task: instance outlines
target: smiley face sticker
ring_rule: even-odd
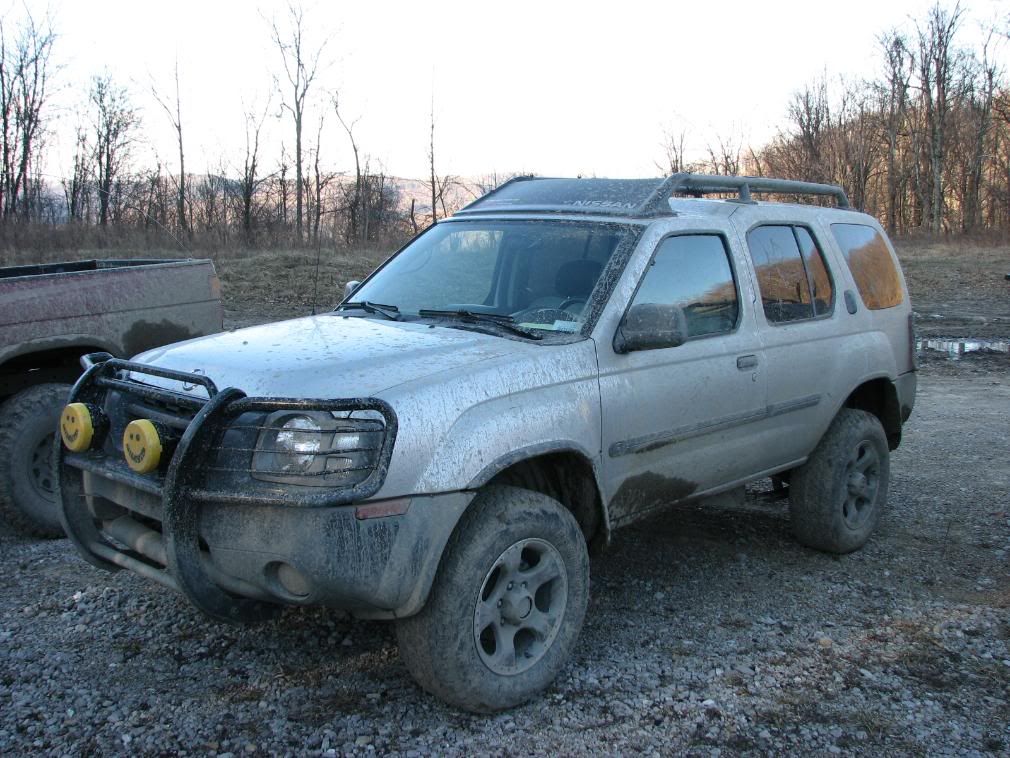
[[[90,448],[94,435],[95,429],[91,411],[85,403],[77,402],[66,405],[62,412],[60,419],[60,436],[65,446],[72,452],[84,452]]]
[[[163,445],[161,435],[153,422],[147,419],[138,419],[128,423],[123,436],[123,448],[125,461],[131,469],[138,473],[148,473],[155,470],[158,466],[163,452]]]

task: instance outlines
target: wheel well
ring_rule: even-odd
[[[609,535],[601,497],[592,465],[584,456],[574,452],[559,452],[544,454],[517,462],[497,474],[489,481],[489,485],[501,484],[521,487],[539,492],[557,500],[573,514],[591,548],[595,549],[604,546]]]
[[[845,403],[845,407],[863,410],[876,416],[880,421],[887,436],[890,450],[894,450],[900,444],[902,428],[900,408],[896,390],[892,382],[884,377],[865,382],[849,395]]]
[[[101,349],[84,345],[43,350],[14,357],[0,366],[0,400],[32,386],[46,382],[74,383],[81,373],[80,360],[81,356]]]

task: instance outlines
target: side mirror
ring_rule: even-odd
[[[628,310],[615,335],[613,343],[615,352],[622,354],[634,351],[666,348],[679,346],[686,341],[688,332],[685,314],[680,306],[661,304],[644,303],[633,306]]]
[[[345,300],[349,298],[359,286],[360,286],[361,282],[357,280],[351,280],[346,283],[344,289],[344,294],[343,299]]]

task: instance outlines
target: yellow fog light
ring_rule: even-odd
[[[124,456],[129,467],[138,473],[149,473],[157,468],[161,459],[164,447],[163,439],[156,425],[148,419],[138,419],[129,423],[124,431],[123,442]]]
[[[95,415],[101,415],[99,411],[82,402],[69,403],[63,410],[60,419],[60,435],[65,446],[72,452],[84,452],[90,448],[95,435],[96,421]]]

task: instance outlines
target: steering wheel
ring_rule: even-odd
[[[571,297],[566,299],[557,306],[561,311],[567,311],[571,306],[578,305],[582,305],[584,307],[587,302],[585,298]]]

